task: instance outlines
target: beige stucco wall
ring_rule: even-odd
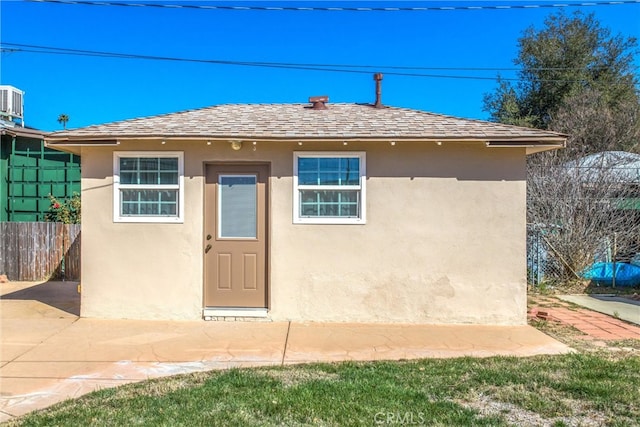
[[[351,143],[346,147],[340,142],[297,145],[291,142],[258,143],[255,152],[247,142],[241,151],[232,151],[227,142],[183,141],[123,141],[117,151],[167,150],[185,152],[185,220],[183,224],[138,224],[113,222],[112,149],[108,147],[83,148],[82,315],[87,317],[200,319],[202,315],[204,161],[263,161],[271,163],[270,198],[270,319],[277,320],[513,324],[526,323],[525,212],[525,149],[488,148],[481,144],[445,143],[441,146],[422,143]],[[313,225],[292,223],[292,180],[294,151],[366,151],[367,168],[367,223],[363,225]]]

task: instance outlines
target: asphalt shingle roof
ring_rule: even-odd
[[[329,104],[325,110],[310,109],[310,104],[227,104],[174,113],[128,120],[50,133],[47,138],[52,142],[68,140],[150,137],[254,138],[261,139],[370,139],[386,138],[407,139],[479,139],[483,140],[561,142],[566,139],[566,135],[535,129],[518,127],[483,121],[465,119],[410,109],[392,107],[376,108],[367,104]]]
[[[0,120],[0,135],[5,135],[18,136],[37,139],[43,139],[45,132],[29,127],[23,127],[11,122],[7,122],[3,120]]]

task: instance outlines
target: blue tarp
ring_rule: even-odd
[[[640,286],[640,266],[619,262],[615,262],[615,282],[616,286]],[[614,263],[602,262],[594,264],[585,271],[582,275],[585,279],[588,279],[600,285],[611,286],[613,283],[613,267]]]

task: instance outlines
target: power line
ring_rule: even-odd
[[[27,48],[91,54],[91,56],[100,56],[147,59],[182,60],[222,63],[226,64],[229,63],[235,64],[237,63],[259,65],[295,66],[306,67],[326,67],[357,68],[399,70],[418,70],[441,71],[520,71],[520,68],[497,67],[425,67],[409,66],[387,65],[370,65],[336,64],[303,63],[285,62],[265,62],[243,61],[235,61],[176,58],[135,54],[109,52],[90,50],[73,49],[61,47],[36,45],[17,43],[0,42],[0,45],[22,48]],[[557,67],[539,67],[531,69],[538,70],[571,70],[577,68]],[[17,50],[19,49],[6,49],[8,50]],[[39,52],[34,50],[29,52]]]
[[[86,50],[36,45],[1,42],[0,51],[9,53],[18,52],[80,56],[129,59],[199,63],[207,64],[256,67],[313,71],[320,71],[363,74],[370,74],[372,69],[384,72],[388,75],[411,77],[481,80],[496,81],[495,76],[431,74],[413,72],[389,71],[390,70],[448,71],[515,71],[519,69],[507,68],[446,67],[424,67],[369,65],[337,64],[321,64],[274,62],[240,61],[161,56],[157,56],[114,52]],[[544,82],[556,83],[561,82],[578,82],[582,80],[540,80]],[[540,68],[536,70],[571,70],[575,68]],[[521,79],[500,77],[504,81],[520,81]]]
[[[311,67],[329,67],[371,69],[418,70],[441,71],[520,71],[520,68],[498,67],[436,67],[414,66],[369,65],[339,64],[315,63],[262,62],[248,61],[237,61],[215,60],[195,59],[151,56],[145,55],[74,49],[48,46],[0,42],[1,45],[13,47],[4,50],[13,51],[28,51],[23,49],[12,49],[15,48],[26,48],[48,50],[73,53],[91,54],[91,56],[100,56],[145,59],[170,60],[179,60],[230,64],[234,65],[238,63],[244,64],[261,65],[294,66]],[[543,71],[574,70],[578,68],[564,67],[538,67],[531,70]],[[38,50],[29,50],[29,52],[41,52]]]
[[[305,7],[283,6],[258,6],[206,5],[182,4],[154,3],[136,3],[82,0],[22,0],[26,2],[51,3],[74,5],[103,6],[132,7],[145,7],[177,9],[216,10],[239,11],[293,11],[308,12],[312,11],[333,12],[414,12],[437,11],[466,11],[489,10],[530,9],[576,7],[611,6],[630,4],[640,4],[640,0],[601,1],[556,3],[522,4],[488,5],[456,6],[394,7],[323,7],[313,6]]]
[[[211,60],[188,58],[166,57],[161,57],[142,55],[111,54],[100,52],[91,53],[89,52],[78,52],[52,51],[18,48],[1,48],[3,52],[24,52],[46,54],[71,55],[76,56],[93,56],[109,58],[154,60],[184,62],[216,64],[221,65],[244,66],[283,69],[332,72],[360,74],[369,74],[372,72],[362,70],[333,68],[322,66],[311,66],[301,65],[297,66],[274,63],[247,62],[235,61]],[[494,77],[429,74],[418,73],[396,72],[384,72],[389,75],[412,77],[437,78],[462,79],[481,80],[495,80]],[[516,81],[519,79],[512,79],[504,78],[501,80],[509,80]]]
[[[0,47],[1,51],[12,52],[27,52],[32,53],[98,57],[128,59],[156,60],[163,61],[186,62],[225,65],[258,67],[315,71],[321,71],[364,74],[370,74],[370,71],[340,68],[331,68],[336,66],[321,64],[300,64],[264,62],[217,60],[143,55],[110,52],[82,50],[61,48],[52,48],[40,46],[11,44],[12,43],[3,43],[0,45],[15,46],[24,46],[28,48]],[[386,71],[387,67],[383,66],[361,66],[365,68],[374,67],[380,71],[384,71],[388,75],[412,77],[483,80],[495,81],[497,77],[451,75],[414,73]],[[553,83],[562,82],[569,82],[569,80],[540,80]],[[522,79],[500,77],[505,81],[519,81]],[[404,67],[408,69],[432,69],[425,67]],[[467,67],[466,71],[477,71],[479,70]],[[360,68],[356,65],[348,65],[347,67]],[[439,68],[444,71],[448,68]]]

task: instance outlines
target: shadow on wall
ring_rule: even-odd
[[[101,180],[113,176],[113,151],[181,151],[185,153],[185,180],[204,176],[204,162],[267,162],[271,164],[271,176],[275,178],[291,177],[293,173],[293,151],[325,151],[333,152],[364,151],[367,155],[367,178],[449,178],[461,181],[526,181],[526,157],[524,148],[487,148],[484,144],[476,142],[450,142],[439,146],[434,143],[399,142],[392,146],[387,142],[351,142],[345,147],[342,141],[320,142],[306,142],[301,146],[292,141],[259,142],[256,151],[245,148],[239,151],[231,151],[228,142],[218,141],[209,146],[203,145],[201,141],[176,141],[160,146],[157,142],[135,141],[128,143],[122,143],[118,148],[96,147],[83,158],[83,178]],[[111,183],[95,182],[82,189],[86,192],[112,186]]]
[[[51,281],[26,288],[10,293],[1,296],[0,299],[5,300],[31,300],[40,302],[76,316],[80,316],[80,295],[77,291],[78,282],[66,282]]]

